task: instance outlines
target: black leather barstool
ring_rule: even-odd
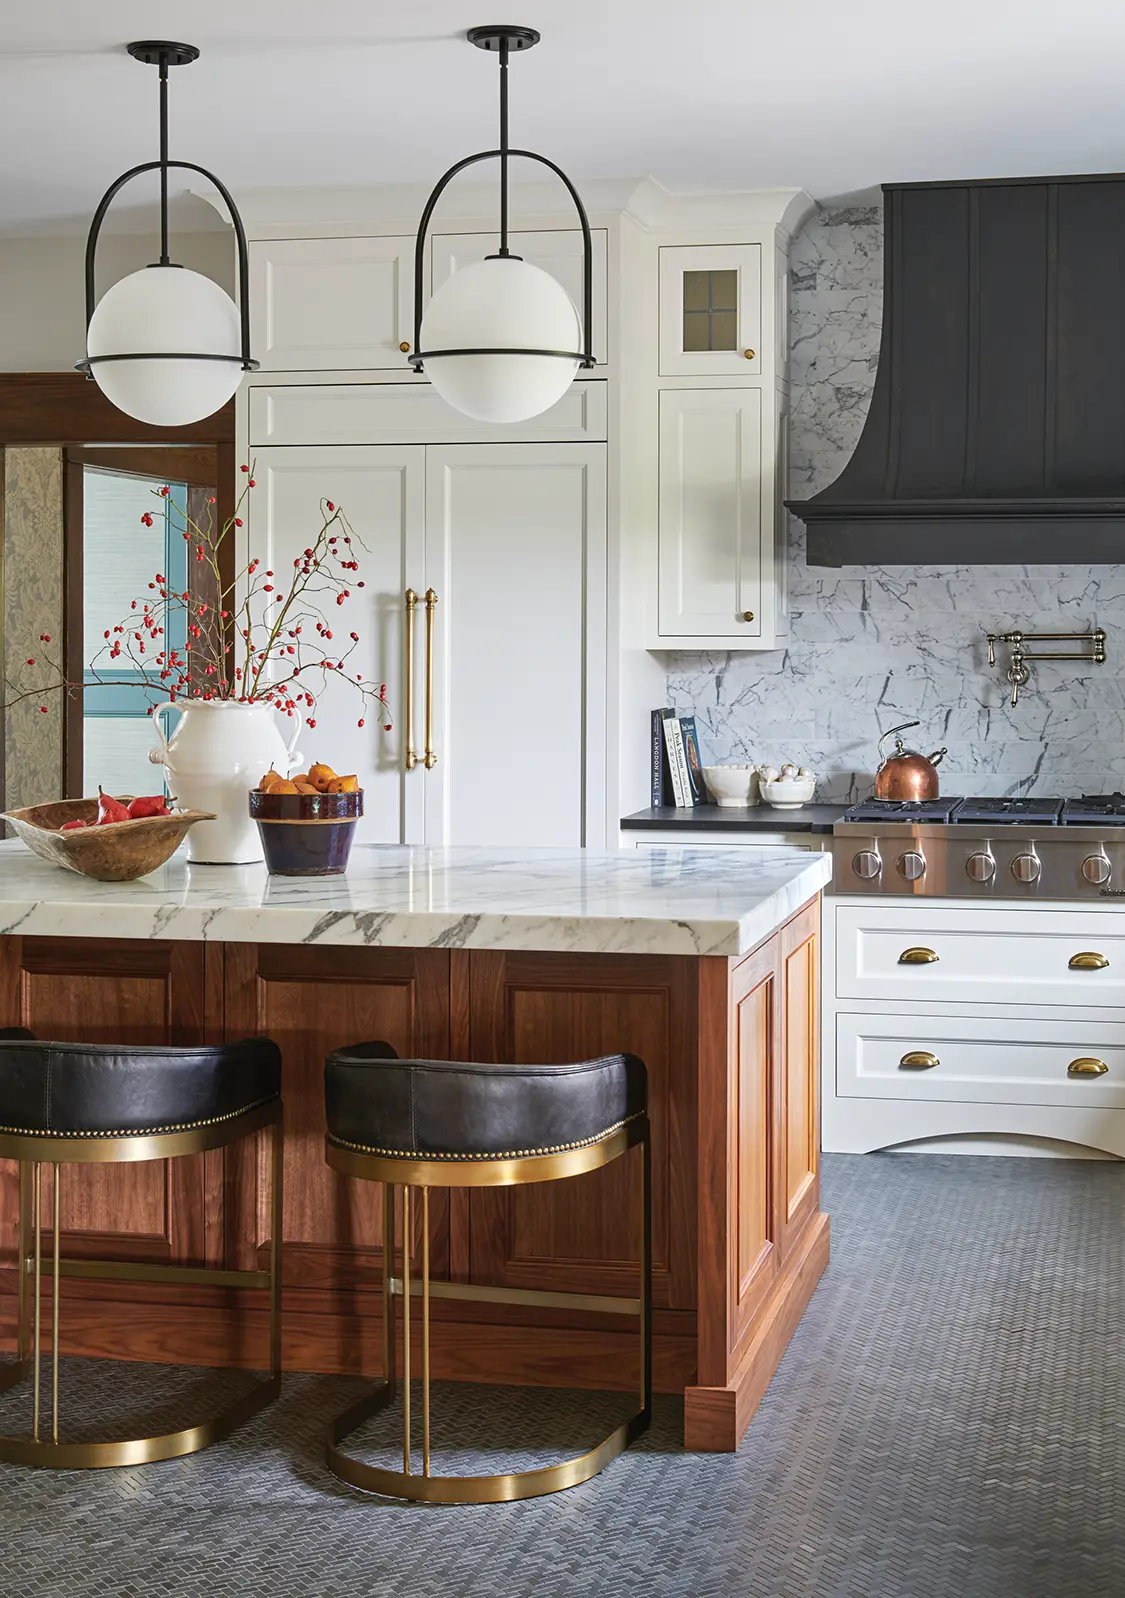
[[[386,1043],[364,1043],[333,1053],[326,1062],[327,1162],[339,1173],[384,1183],[383,1276],[384,1376],[370,1393],[338,1416],[328,1429],[327,1463],[336,1475],[354,1486],[388,1495],[435,1502],[482,1503],[527,1498],[560,1490],[590,1479],[649,1427],[651,1416],[651,1182],[646,1070],[640,1059],[624,1054],[568,1065],[512,1065],[400,1060]],[[432,1475],[430,1439],[430,1298],[436,1296],[574,1309],[576,1305],[636,1315],[640,1332],[640,1409],[594,1449],[564,1463],[525,1472],[469,1477]],[[503,1186],[559,1180],[608,1164],[634,1147],[639,1148],[640,1290],[637,1299],[526,1292],[429,1281],[429,1193],[432,1188]],[[404,1329],[403,1414],[403,1471],[367,1465],[342,1451],[339,1444],[396,1395],[394,1295],[402,1296]],[[413,1474],[410,1401],[412,1284],[410,1270],[411,1196],[414,1187],[421,1189],[421,1303],[422,1475]],[[395,1186],[402,1190],[403,1275],[394,1274]]]
[[[270,1039],[252,1039],[216,1047],[131,1047],[42,1042],[22,1028],[0,1030],[0,1157],[19,1161],[18,1325],[16,1362],[1,1367],[0,1391],[12,1386],[32,1370],[33,1416],[30,1437],[0,1436],[0,1460],[46,1467],[73,1468],[131,1465],[190,1454],[226,1436],[278,1395],[280,1388],[280,1253],[282,1202],[280,1052]],[[59,1360],[60,1280],[64,1275],[269,1289],[270,1298],[270,1376],[201,1424],[163,1435],[114,1441],[65,1442],[59,1437]],[[69,1164],[114,1163],[174,1158],[223,1147],[270,1126],[273,1158],[271,1252],[269,1272],[62,1259],[60,1251],[60,1192],[62,1167]],[[52,1262],[51,1413],[49,1436],[41,1422],[42,1165],[53,1168]]]

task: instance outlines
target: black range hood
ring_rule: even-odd
[[[884,311],[880,357],[869,415],[853,456],[836,482],[811,499],[786,503],[807,525],[807,560],[811,566],[927,564],[1125,563],[1125,175],[885,186]]]

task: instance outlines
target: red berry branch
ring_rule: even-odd
[[[102,644],[89,665],[94,682],[72,682],[48,647],[25,661],[26,671],[48,671],[43,681],[31,685],[24,675],[8,685],[7,704],[112,684],[98,676],[99,671],[132,669],[140,686],[162,693],[170,702],[189,700],[265,703],[288,715],[313,710],[327,681],[340,678],[360,697],[358,727],[365,726],[365,712],[377,707],[385,732],[391,727],[385,688],[348,669],[361,635],[350,627],[337,641],[332,623],[344,627],[338,613],[364,585],[356,550],[365,548],[338,504],[321,500],[321,526],[283,577],[253,558],[224,583],[219,551],[244,523],[240,512],[255,483],[252,467],[243,466],[245,482],[234,512],[217,532],[185,515],[183,537],[192,550],[189,564],[205,570],[211,599],[171,588],[167,575],[157,570],[148,586],[152,598],[133,599],[128,617],[104,632]],[[165,641],[180,630],[186,631],[187,644],[181,649]],[[146,510],[140,518],[144,527],[153,528],[154,516]],[[166,499],[171,490],[163,485],[153,493]],[[51,636],[42,634],[39,642],[50,647]]]

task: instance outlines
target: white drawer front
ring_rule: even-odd
[[[909,1000],[1090,1007],[1125,1007],[1125,917],[1047,910],[998,912],[982,905],[956,909],[866,906],[837,906],[836,994],[842,999]],[[1072,966],[1077,956],[1101,957],[1082,961]]]
[[[969,1016],[865,1015],[837,1014],[837,1094],[842,1097],[952,1101],[1115,1109],[1125,1107],[1125,1023],[990,1020]],[[1069,1070],[1074,1061],[1097,1061],[1109,1068],[1102,1074],[1070,1075]]]
[[[524,423],[498,428],[455,412],[427,381],[416,382],[343,385],[324,384],[264,385],[249,388],[249,425],[251,446],[284,445],[411,443],[498,439],[502,442],[546,441],[581,442],[607,439],[607,399],[605,381],[575,382],[549,411]]]

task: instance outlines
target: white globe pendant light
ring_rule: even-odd
[[[541,37],[534,29],[496,26],[471,29],[466,37],[476,46],[500,55],[500,148],[467,157],[444,174],[427,201],[416,240],[414,348],[408,362],[417,373],[425,373],[445,400],[462,414],[490,423],[513,423],[542,414],[561,398],[579,369],[592,367],[592,243],[588,219],[577,190],[558,166],[534,152],[510,149],[508,135],[508,63],[510,51],[530,49]],[[553,170],[564,183],[577,210],[583,234],[583,314],[581,318],[568,294],[552,275],[512,254],[508,246],[508,164],[511,154],[533,160]],[[429,224],[439,198],[452,178],[472,163],[496,158],[501,162],[500,239],[497,253],[453,273],[436,291],[423,312],[425,245]]]
[[[91,375],[113,405],[131,417],[159,427],[183,426],[207,417],[226,404],[238,388],[244,371],[258,367],[250,356],[248,297],[248,252],[243,224],[230,194],[215,176],[196,164],[168,159],[167,79],[169,66],[186,64],[198,58],[197,47],[165,41],[143,41],[126,47],[133,58],[160,67],[160,158],[128,170],[108,189],[95,213],[86,247],[87,355],[77,368]],[[221,193],[230,211],[238,247],[241,309],[213,280],[172,263],[168,251],[168,168],[188,169],[206,176]],[[118,281],[95,303],[95,251],[104,217],[116,193],[136,175],[158,169],[161,183],[161,252],[159,261]]]

